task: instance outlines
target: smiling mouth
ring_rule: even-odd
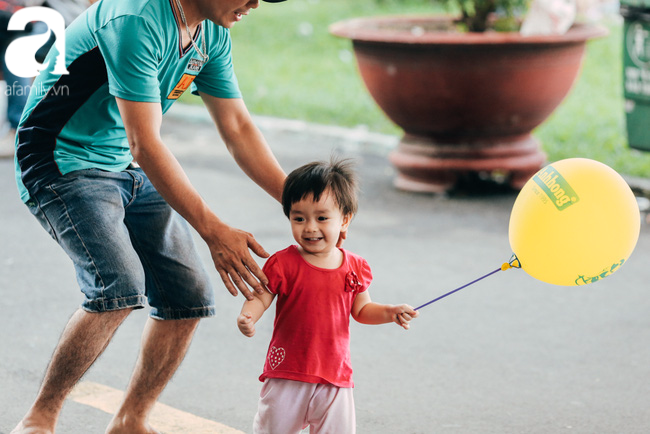
[[[305,237],[307,238],[303,238],[307,241],[314,242],[319,241],[323,239],[322,237]]]

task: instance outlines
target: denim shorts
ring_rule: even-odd
[[[73,261],[79,286],[85,297],[81,308],[91,312],[102,312],[130,308],[143,308],[147,302],[152,308],[150,316],[159,319],[183,319],[213,316],[215,312],[213,289],[193,241],[189,224],[164,201],[141,169],[130,168],[121,172],[110,172],[97,169],[78,170],[59,177],[52,183],[39,189],[26,204],[31,212]]]

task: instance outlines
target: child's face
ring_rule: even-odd
[[[339,208],[331,191],[327,190],[322,193],[319,201],[315,202],[312,195],[307,196],[298,202],[292,204],[289,216],[294,238],[305,251],[310,254],[326,254],[335,249],[341,232],[347,229],[351,216],[344,216]]]

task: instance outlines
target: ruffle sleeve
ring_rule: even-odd
[[[282,293],[286,287],[285,284],[284,274],[282,268],[278,259],[277,254],[274,254],[266,261],[262,269],[269,281],[268,288],[270,292],[277,295]]]
[[[361,293],[367,290],[372,280],[372,274],[371,269],[366,260],[359,256],[350,254],[349,270],[346,274],[345,279],[345,292]]]
[[[358,274],[361,285],[359,292],[363,292],[367,290],[371,283],[373,278],[370,266],[365,259],[361,259],[359,266]]]

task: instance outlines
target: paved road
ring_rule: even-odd
[[[372,326],[352,325],[352,347],[359,434],[400,433],[650,433],[650,286],[650,225],[644,224],[636,251],[619,273],[588,287],[558,287],[538,282],[519,269],[502,272],[428,307],[407,333],[394,325]],[[331,135],[271,128],[264,131],[285,170],[290,170],[307,161],[327,158],[333,152],[357,159],[363,187],[360,210],[351,227],[346,247],[366,257],[376,277],[370,291],[375,301],[419,305],[494,269],[511,256],[506,230],[515,193],[443,196],[415,195],[396,191],[391,187],[392,171],[384,155],[373,147],[360,145],[352,134],[343,139]],[[8,433],[32,401],[44,369],[64,324],[80,301],[70,263],[16,198],[11,163],[0,160],[0,433]],[[263,319],[255,339],[241,337],[234,324],[243,297],[233,298],[220,286],[217,272],[212,273],[217,289],[218,317],[202,322],[185,362],[160,399],[163,405],[249,433],[260,385],[258,379],[271,332],[272,314]],[[202,123],[169,118],[163,134],[203,196],[226,221],[252,232],[269,251],[279,250],[292,241],[288,224],[278,205],[242,175],[225,151],[215,132]],[[133,366],[146,313],[138,310],[120,328],[112,344],[83,380],[123,391]],[[59,433],[102,433],[111,416],[91,406],[69,400],[60,419]],[[208,250],[201,244],[203,259],[209,264]]]

